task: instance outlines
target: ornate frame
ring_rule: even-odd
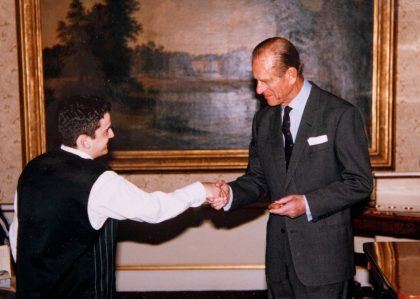
[[[371,130],[371,145],[369,149],[372,166],[376,169],[389,169],[394,167],[393,147],[394,133],[394,112],[393,108],[394,96],[394,81],[396,6],[396,0],[374,0],[373,33],[372,119]],[[22,136],[23,164],[46,150],[42,54],[41,35],[40,0],[17,0],[17,18],[20,76],[20,86],[22,125]],[[230,150],[186,150],[164,151],[119,151],[113,152],[110,162],[113,169],[121,171],[185,170],[244,170],[247,164],[248,150],[244,149],[232,149]]]

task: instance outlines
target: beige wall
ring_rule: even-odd
[[[15,14],[14,0],[6,0],[0,2],[0,97],[0,194],[0,202],[11,202],[13,191],[15,187],[18,176],[21,170],[21,149],[20,126],[19,103],[18,78],[17,48]]]
[[[420,170],[420,119],[419,115],[420,111],[420,85],[417,80],[420,74],[420,43],[418,42],[420,38],[420,2],[416,0],[400,0],[398,8],[397,55],[396,80],[396,140],[395,144],[396,172],[411,172]]]

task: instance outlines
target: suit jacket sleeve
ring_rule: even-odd
[[[260,163],[257,142],[257,131],[259,117],[262,113],[256,113],[253,120],[252,129],[252,138],[249,147],[249,156],[247,169],[244,175],[238,178],[233,182],[229,183],[232,189],[234,198],[230,210],[233,210],[258,200],[266,194],[267,190],[267,184]]]

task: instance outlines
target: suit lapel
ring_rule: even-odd
[[[312,129],[314,123],[316,119],[317,111],[319,108],[319,88],[313,84],[308,100],[304,109],[304,112],[299,126],[298,131],[290,161],[289,166],[287,173],[285,187],[286,189],[290,182],[302,156],[303,152],[308,148],[307,140],[310,136]]]

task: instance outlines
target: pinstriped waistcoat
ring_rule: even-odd
[[[55,150],[42,155],[31,161],[25,168],[21,175],[18,185],[18,228],[17,261],[16,273],[17,277],[17,298],[115,298],[115,267],[116,221],[109,219],[99,231],[95,230],[90,224],[87,212],[87,207],[90,190],[97,178],[108,168],[103,164],[93,160],[84,159],[61,150]]]

